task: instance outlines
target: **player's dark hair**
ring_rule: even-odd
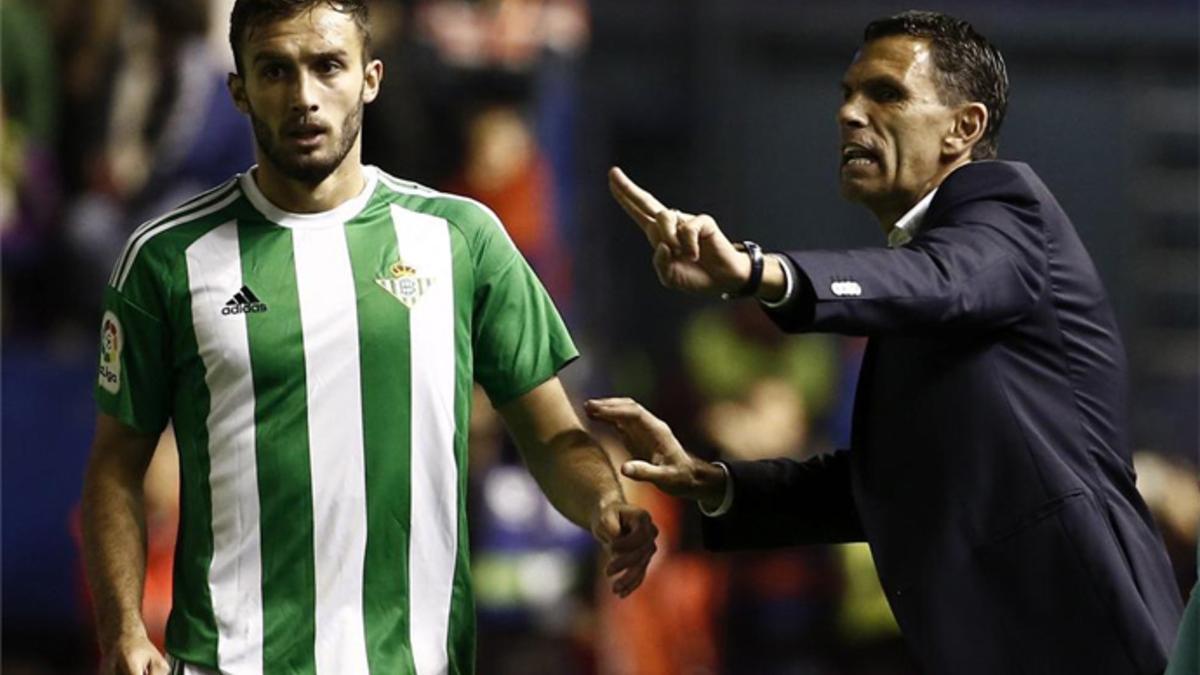
[[[371,34],[368,8],[366,0],[236,0],[231,13],[229,38],[238,74],[242,74],[242,45],[254,29],[272,22],[290,18],[324,5],[352,17],[362,37],[364,63],[370,53]]]
[[[937,75],[935,85],[944,104],[957,105],[968,102],[980,102],[988,108],[988,124],[980,140],[971,150],[972,159],[991,159],[997,156],[999,131],[1006,111],[1009,85],[1005,62],[999,50],[965,21],[936,12],[912,10],[871,22],[864,31],[864,44],[883,37],[902,35],[929,40]]]

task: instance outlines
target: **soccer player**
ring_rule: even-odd
[[[596,536],[611,557],[612,591],[624,597],[640,584],[654,549],[655,528],[644,510],[625,503],[615,473],[572,409],[555,373],[578,355],[550,299],[491,211],[475,202],[391,177],[360,162],[362,110],[377,94],[384,66],[370,57],[367,12],[363,0],[237,0],[229,34],[238,68],[228,82],[235,104],[252,120],[258,165],[135,230],[114,269],[104,299],[96,436],[84,488],[83,524],[88,575],[95,601],[105,673],[321,673],[472,673],[474,624],[465,521],[466,439],[473,378],[483,385],[516,439],[532,473],[557,509]],[[147,640],[139,613],[145,560],[141,483],[156,440],[171,420],[180,453],[181,519],[175,566],[174,605],[166,633],[171,666]]]

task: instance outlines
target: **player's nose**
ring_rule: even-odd
[[[319,107],[316,97],[316,85],[311,74],[303,72],[295,78],[291,93],[291,107],[293,112],[304,113],[316,112]]]

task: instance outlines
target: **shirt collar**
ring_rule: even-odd
[[[335,225],[340,226],[360,213],[366,206],[378,183],[378,170],[369,164],[362,167],[365,184],[361,192],[332,209],[317,213],[293,213],[285,211],[274,204],[261,192],[253,175],[257,165],[240,176],[240,184],[243,191],[255,209],[273,223],[288,228],[304,228],[325,227]]]
[[[923,220],[938,189],[934,188],[905,213],[895,224],[888,234],[888,248],[895,248],[905,245],[918,234],[923,225]]]

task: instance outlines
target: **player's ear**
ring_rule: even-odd
[[[246,97],[244,77],[235,72],[230,72],[227,78],[227,88],[236,107],[244,114],[249,114],[249,105]]]
[[[378,95],[384,73],[383,63],[378,59],[371,59],[366,65],[364,72],[363,103],[371,103]]]

